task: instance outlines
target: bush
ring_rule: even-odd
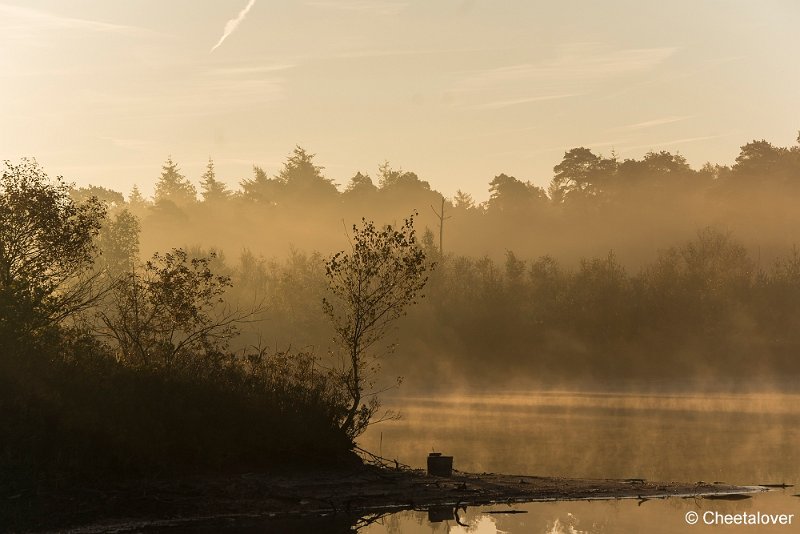
[[[222,355],[202,372],[178,373],[155,369],[126,367],[110,357],[109,351],[90,336],[62,333],[58,344],[51,346],[49,354],[39,351],[18,359],[0,358],[0,478],[15,487],[37,481],[49,484],[62,479],[115,478],[161,474],[215,472],[326,464],[346,459],[352,443],[338,427],[342,409],[336,402],[337,391],[326,375],[315,370],[312,354],[267,354],[262,351],[244,359],[232,354]]]

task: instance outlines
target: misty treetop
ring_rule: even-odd
[[[621,159],[613,151],[609,157],[594,153],[590,148],[578,147],[566,151],[561,162],[555,165],[548,190],[501,172],[489,180],[490,200],[468,207],[486,211],[506,209],[510,202],[543,201],[558,205],[581,199],[610,197],[627,188],[686,188],[689,193],[696,187],[721,187],[750,182],[791,185],[800,180],[800,144],[790,147],[778,147],[765,140],[755,140],[744,145],[732,166],[705,164],[699,169],[692,169],[683,156],[662,150],[649,152],[640,159]],[[271,203],[310,201],[338,195],[343,199],[381,193],[403,195],[432,193],[441,196],[427,181],[420,179],[416,173],[393,167],[387,161],[378,166],[377,182],[367,173],[359,171],[339,190],[333,180],[324,176],[324,168],[314,162],[314,155],[298,145],[279,172],[271,178],[259,165],[253,165],[253,177],[240,180],[238,191],[232,192],[216,177],[213,160],[209,159],[207,169],[199,179],[203,201],[216,200],[230,196],[242,200]],[[156,191],[153,201],[171,200],[179,205],[198,200],[196,187],[180,171],[176,162],[168,157],[156,184]],[[101,190],[94,189],[99,199],[108,195]],[[466,205],[455,198],[450,202],[455,205]],[[139,200],[138,188],[133,195]],[[460,190],[456,196],[464,199]]]
[[[714,226],[731,229],[748,249],[760,246],[763,259],[771,259],[800,239],[800,213],[792,207],[800,197],[800,144],[781,148],[761,139],[744,144],[731,166],[708,163],[693,169],[682,155],[662,150],[649,152],[640,158],[622,158],[613,152],[603,155],[583,146],[567,150],[555,168],[547,189],[502,171],[487,177],[488,200],[476,203],[463,186],[445,201],[444,248],[458,254],[486,254],[498,260],[508,248],[530,257],[551,254],[574,263],[584,254],[599,254],[613,248],[624,265],[640,265],[661,248],[690,237],[699,227]],[[129,193],[126,203],[118,192],[96,186],[74,190],[75,199],[96,195],[113,211],[124,206],[141,220],[143,252],[149,253],[174,247],[174,241],[211,248],[224,244],[228,251],[247,249],[269,256],[285,252],[288,244],[302,249],[329,252],[342,234],[342,220],[349,224],[364,217],[384,223],[396,223],[413,210],[419,211],[420,234],[426,227],[439,234],[438,212],[443,196],[426,177],[383,161],[373,173],[363,169],[343,183],[336,185],[312,152],[297,146],[274,175],[255,164],[251,176],[238,179],[238,187],[228,188],[232,177],[220,177],[211,158],[201,176],[186,177],[171,157],[165,162],[152,199],[145,199],[137,187]]]

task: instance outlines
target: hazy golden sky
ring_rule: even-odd
[[[639,157],[652,148],[682,152],[692,164],[732,162],[741,144],[762,137],[782,145],[793,144],[800,125],[800,3],[796,0],[643,1],[383,0],[29,0],[0,2],[0,159],[36,156],[50,174],[61,174],[79,184],[104,185],[127,193],[135,182],[149,194],[163,162],[170,153],[188,177],[197,182],[209,155],[215,160],[220,178],[234,186],[258,164],[275,173],[296,143],[316,153],[328,176],[343,185],[358,170],[373,173],[382,160],[414,171],[448,196],[459,187],[484,200],[491,177],[501,172],[546,185],[565,149],[584,145],[606,154],[613,148],[623,157]]]

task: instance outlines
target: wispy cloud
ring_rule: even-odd
[[[361,12],[382,15],[396,15],[403,11],[408,5],[408,2],[398,1],[362,0],[315,0],[304,3],[308,6],[334,10],[353,12]]]
[[[536,102],[554,100],[578,96],[578,93],[570,93],[564,94],[546,95],[514,99],[494,101],[469,107],[472,109],[498,109],[503,108]]]
[[[67,30],[84,30],[98,32],[121,33],[133,34],[154,33],[150,30],[133,26],[116,24],[102,21],[63,16],[47,11],[32,8],[0,4],[0,27],[4,32],[13,31],[62,29]]]
[[[511,84],[538,81],[559,82],[603,78],[649,70],[663,62],[675,53],[676,48],[670,47],[619,50],[609,51],[596,45],[582,44],[563,47],[557,57],[537,63],[526,63],[486,69],[469,73],[457,83],[457,90],[479,90],[490,89]]]
[[[247,4],[239,13],[236,17],[227,21],[224,28],[223,34],[217,43],[211,48],[210,53],[213,53],[236,29],[245,18],[254,5],[257,0],[249,0]]]
[[[682,121],[693,117],[694,116],[669,116],[651,120],[620,126],[612,129],[609,131],[625,131],[638,130]]]

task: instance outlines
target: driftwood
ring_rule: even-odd
[[[386,469],[393,469],[397,471],[403,470],[404,471],[409,471],[414,470],[408,465],[400,462],[396,459],[388,459],[356,446],[354,449],[365,464]]]

